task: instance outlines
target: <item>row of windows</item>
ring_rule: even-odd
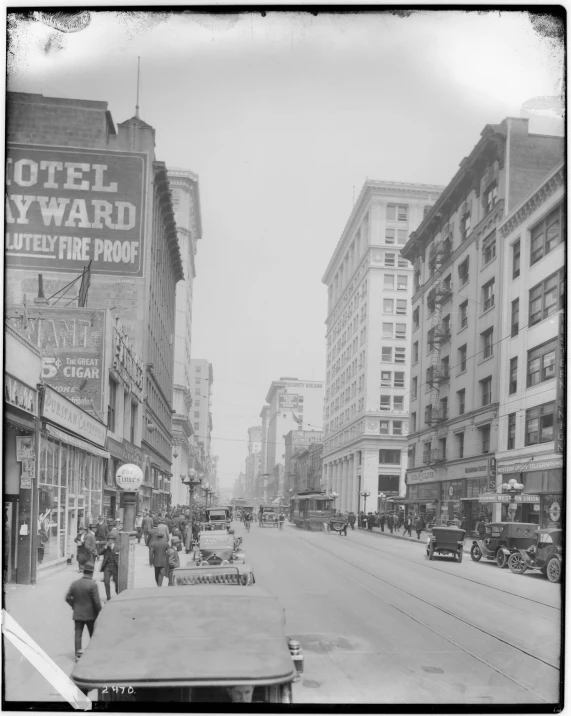
[[[557,343],[557,339],[553,339],[529,351],[527,355],[526,382],[526,387],[530,388],[555,377],[555,370]],[[509,371],[509,394],[517,393],[518,357],[510,358]]]
[[[404,411],[404,396],[381,394],[380,397],[380,411],[391,411],[391,409],[395,411]]]
[[[386,387],[394,387],[405,388],[405,372],[397,372],[393,373],[390,371],[381,371],[381,386]]]
[[[524,445],[528,446],[550,442],[554,440],[555,406],[555,402],[553,401],[526,410],[525,419],[525,426]],[[507,450],[515,449],[515,445],[517,413],[510,413],[508,417]]]
[[[400,420],[396,421],[382,420],[380,422],[380,429],[379,431],[381,435],[390,435],[401,436],[404,434],[403,431],[404,422]]]
[[[381,361],[393,363],[393,354],[394,356],[394,363],[406,363],[406,349],[403,347],[399,347],[381,346]]]

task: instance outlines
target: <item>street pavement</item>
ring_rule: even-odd
[[[443,556],[427,561],[425,533],[420,541],[361,530],[349,531],[347,536],[302,531],[287,523],[283,530],[253,525],[249,534],[235,521],[236,533],[243,535],[247,562],[253,565],[257,584],[277,596],[286,611],[288,635],[301,641],[305,657],[305,672],[301,681],[293,686],[295,703],[476,704],[544,704],[558,701],[561,624],[561,588],[534,572],[519,576],[488,562],[473,563],[466,552],[462,564]],[[7,585],[6,609],[68,675],[73,667],[73,626],[70,607],[63,601],[69,584],[80,575],[70,567],[32,586]],[[6,696],[8,700],[62,701],[58,694],[12,646],[5,642]],[[141,544],[136,547],[135,588],[154,586],[154,570],[148,566],[148,550]],[[100,575],[95,575],[103,603],[106,599]],[[181,565],[187,561],[181,552]]]

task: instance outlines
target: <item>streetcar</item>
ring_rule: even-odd
[[[334,510],[334,502],[332,498],[320,492],[307,492],[305,493],[300,493],[291,499],[290,504],[290,519],[297,527],[313,531],[322,531],[326,530]]]

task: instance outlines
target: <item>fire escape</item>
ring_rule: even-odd
[[[427,296],[427,305],[432,312],[430,329],[427,335],[428,348],[430,352],[430,365],[427,371],[426,380],[430,394],[430,399],[425,411],[425,423],[431,427],[431,448],[428,455],[424,455],[424,463],[432,467],[442,464],[446,459],[440,448],[439,439],[446,435],[446,431],[441,434],[440,428],[448,421],[447,411],[442,410],[440,400],[440,390],[442,385],[449,381],[449,368],[447,364],[443,365],[441,358],[441,348],[450,338],[450,324],[442,320],[442,307],[452,298],[452,291],[451,286],[443,281],[442,268],[447,261],[451,254],[453,227],[452,223],[446,223],[441,234],[445,239],[434,242],[430,249],[428,262],[433,281],[433,285]]]

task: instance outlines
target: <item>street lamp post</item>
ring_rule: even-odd
[[[333,507],[334,511],[336,511],[335,508],[336,500],[339,496],[338,493],[334,492],[332,492],[330,493],[330,497],[333,501]]]
[[[382,492],[378,492],[378,497],[381,502],[382,506],[382,512],[385,513],[386,511],[386,501],[387,495]]]
[[[201,485],[201,478],[198,477],[197,471],[193,468],[188,470],[187,476],[181,475],[181,480],[189,489],[189,503],[190,519],[193,520],[193,502],[194,492],[195,488]]]
[[[370,491],[364,491],[360,493],[361,495],[364,499],[364,511],[366,514],[366,503],[367,499],[370,495]]]
[[[516,500],[516,496],[522,493],[524,486],[522,483],[518,483],[516,479],[512,479],[507,483],[502,483],[502,493],[511,495],[510,503],[508,505],[508,513],[510,521],[515,522],[515,518],[518,506]]]

